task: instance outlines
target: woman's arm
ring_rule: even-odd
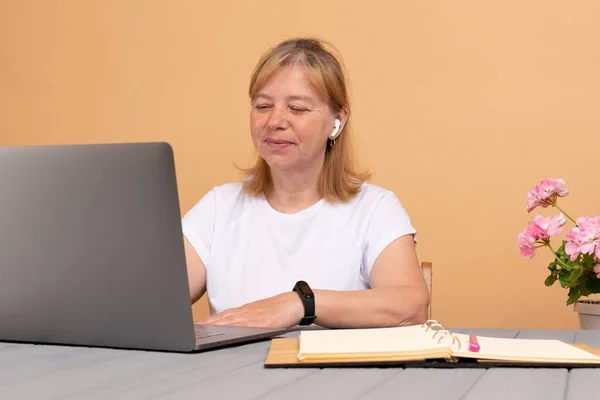
[[[206,269],[201,259],[186,237],[184,235],[184,246],[188,276],[191,304],[193,304],[199,300],[203,296],[206,291]]]
[[[358,291],[313,290],[315,294],[316,318],[315,323],[325,327],[340,328],[380,327],[419,324],[426,321],[429,301],[429,293],[417,259],[412,235],[406,235],[389,244],[380,254],[374,264],[370,275],[371,289]],[[269,327],[292,327],[298,324],[304,314],[302,303],[297,293],[287,292],[279,295],[249,303],[240,307],[227,310],[215,316],[208,317],[203,323],[212,324]]]
[[[426,321],[429,301],[429,292],[418,261],[412,235],[406,235],[392,242],[384,249],[375,262],[370,275],[371,289],[367,290],[341,292],[328,290],[314,290],[315,298],[315,305],[317,318],[315,323],[324,327],[339,328],[379,327],[419,324]]]

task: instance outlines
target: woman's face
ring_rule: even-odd
[[[252,139],[256,150],[271,168],[282,171],[309,169],[323,163],[323,157],[327,144],[328,136],[334,128],[334,120],[337,116],[332,113],[326,100],[318,90],[311,83],[300,66],[282,67],[272,74],[252,101],[251,122],[250,126]]]

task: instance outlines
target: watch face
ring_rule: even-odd
[[[313,298],[313,293],[312,291],[306,282],[302,281],[300,281],[299,283],[298,281],[297,287],[298,291],[305,297],[309,298]]]

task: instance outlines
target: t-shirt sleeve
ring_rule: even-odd
[[[368,283],[371,270],[376,260],[382,251],[392,242],[398,238],[405,235],[412,235],[416,243],[416,231],[412,225],[409,216],[400,202],[393,192],[386,192],[379,200],[373,211],[367,226],[365,241],[365,248],[363,262],[363,276]]]
[[[205,266],[208,270],[208,262],[211,244],[214,230],[215,214],[215,191],[213,189],[204,196],[186,213],[182,219],[182,227],[183,233],[197,253]]]

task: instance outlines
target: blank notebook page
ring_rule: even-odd
[[[437,339],[432,339],[434,331],[425,332],[425,328],[420,325],[388,328],[329,330],[301,331],[299,345],[300,354],[337,354],[360,353],[400,353],[449,348],[448,344],[438,344]]]
[[[480,346],[480,351],[475,353],[468,350],[469,342],[469,335],[461,334],[454,334],[461,340],[461,350],[452,349],[452,354],[457,356],[474,357],[482,359],[515,360],[533,361],[538,360],[542,361],[546,360],[583,361],[596,361],[600,362],[600,357],[570,345],[562,341],[554,340],[499,338],[476,336]]]

